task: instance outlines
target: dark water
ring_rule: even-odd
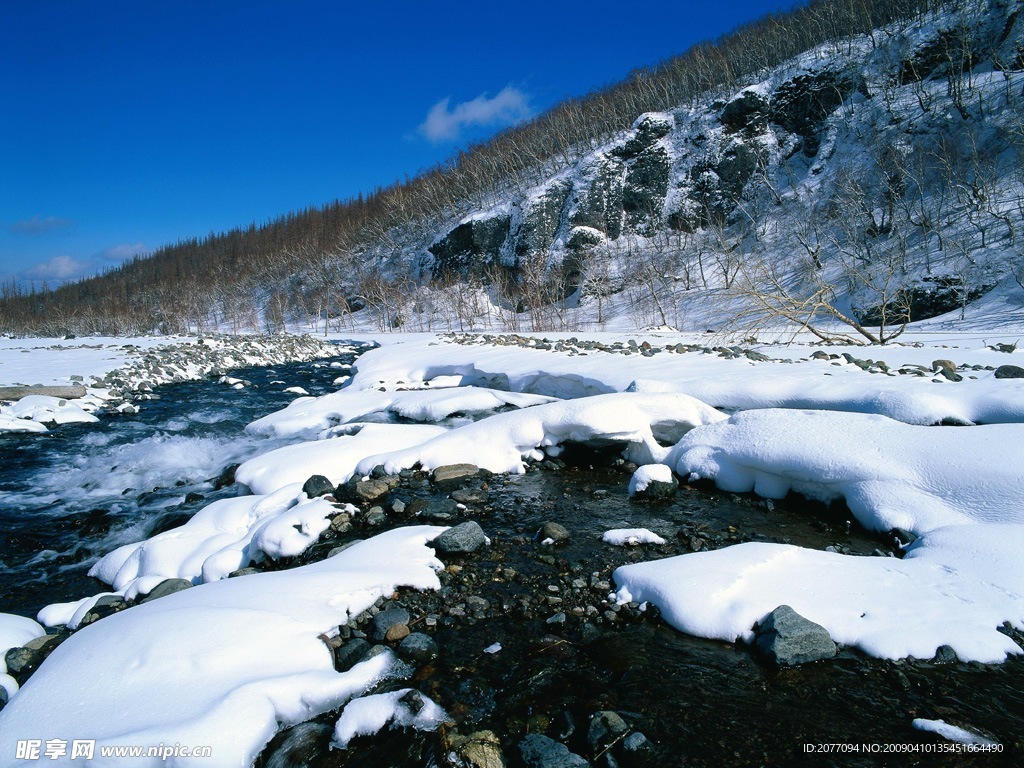
[[[283,389],[300,385],[313,396],[336,390],[333,380],[348,371],[330,366],[332,362],[349,365],[356,355],[346,353],[338,358],[235,371],[232,376],[252,383],[238,390],[212,379],[157,387],[157,399],[141,402],[138,415],[104,414],[100,424],[59,426],[46,435],[0,433],[0,611],[32,616],[45,605],[92,595],[107,587],[85,575],[92,563],[121,544],[137,541],[182,523],[213,499],[237,493],[237,488],[215,489],[215,481],[225,467],[274,447],[272,440],[247,436],[243,428],[253,420],[286,406],[298,396]]]

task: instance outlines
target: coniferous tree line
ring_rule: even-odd
[[[787,13],[770,15],[659,64],[634,71],[621,82],[563,102],[529,122],[505,130],[485,142],[474,144],[428,172],[354,198],[287,214],[265,224],[177,242],[91,278],[42,292],[22,291],[8,285],[0,295],[0,330],[21,333],[136,333],[202,330],[282,329],[289,317],[330,318],[368,308],[383,330],[405,321],[394,308],[431,278],[397,266],[422,234],[440,223],[501,200],[503,195],[533,187],[629,126],[640,113],[670,109],[718,91],[723,92],[815,46],[843,40],[900,20],[911,21],[952,3],[935,0],[817,0]],[[558,296],[557,287],[544,286],[543,298],[526,302],[521,282],[496,271],[488,281],[508,294],[510,306],[536,307]],[[437,282],[431,302],[442,303],[449,287]],[[455,314],[465,311],[461,301],[453,304]],[[652,287],[659,276],[648,269]],[[463,301],[474,292],[462,290]]]

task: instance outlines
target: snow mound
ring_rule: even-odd
[[[650,544],[663,545],[666,543],[665,539],[653,532],[645,528],[632,528],[628,529],[613,529],[603,532],[602,541],[609,544],[617,546],[637,546],[641,544]]]
[[[366,696],[353,700],[345,708],[335,726],[332,746],[345,749],[354,738],[376,734],[390,724],[390,728],[412,728],[422,731],[433,731],[449,719],[447,713],[431,699],[409,688],[396,691]],[[415,707],[407,705],[407,697],[415,697]]]
[[[880,416],[816,411],[761,410],[737,413],[726,421],[690,433],[679,442],[664,462],[680,475],[714,479],[719,488],[732,492],[754,492],[767,498],[781,498],[791,491],[825,502],[843,497],[852,512],[866,528],[885,531],[897,527],[921,533],[946,525],[976,521],[997,522],[1024,522],[1024,453],[1006,448],[1024,443],[1024,424],[1002,424],[961,428],[912,426]]]
[[[72,423],[97,423],[99,419],[86,411],[73,401],[44,395],[29,395],[9,406],[3,408],[4,415],[18,419],[29,420],[41,423],[65,424]]]
[[[642,493],[654,482],[671,484],[675,481],[671,468],[664,464],[649,464],[639,467],[632,476],[628,488],[628,492],[630,496]]]
[[[237,481],[249,487],[254,493],[263,494],[271,493],[289,484],[302,483],[314,474],[323,475],[336,484],[347,482],[355,473],[357,464],[367,456],[417,445],[446,432],[445,428],[429,425],[385,424],[349,425],[354,433],[323,440],[318,440],[291,445],[264,453],[241,464],[236,471],[235,477]]]
[[[422,526],[392,530],[353,546],[333,558],[291,570],[260,574],[199,586],[120,612],[86,627],[59,646],[0,714],[0,766],[15,766],[15,740],[38,737],[40,724],[63,739],[96,739],[95,766],[116,765],[124,761],[100,758],[100,747],[108,745],[174,743],[211,746],[214,762],[207,758],[176,758],[173,766],[249,766],[279,728],[294,725],[340,706],[382,679],[404,674],[406,668],[389,651],[363,662],[344,673],[335,672],[331,651],[318,637],[402,586],[431,590],[441,587],[435,572],[443,567],[426,544],[445,529]],[[171,765],[157,756],[132,763],[139,767]]]
[[[0,432],[25,432],[44,433],[49,430],[41,423],[27,419],[15,417],[7,413],[3,412],[4,408],[0,408]]]
[[[245,428],[250,434],[288,436],[321,431],[337,424],[342,424],[365,418],[373,414],[387,414],[415,421],[437,422],[453,414],[482,414],[507,406],[521,408],[551,402],[553,398],[474,387],[455,387],[444,389],[393,391],[381,391],[377,389],[346,389],[315,398],[298,398],[285,408],[255,421]]]
[[[668,452],[660,443],[673,444],[694,427],[724,420],[726,415],[695,399],[682,394],[652,394],[616,393],[550,403],[512,412],[501,413],[451,430],[419,445],[366,458],[357,467],[357,473],[364,474],[380,463],[391,474],[419,465],[428,470],[448,464],[471,463],[495,473],[521,474],[525,471],[524,458],[543,458],[542,449],[553,449],[565,442],[576,442],[594,445],[627,444],[630,458],[638,463],[647,464],[664,459]]]
[[[614,574],[618,602],[647,601],[659,607],[666,622],[683,632],[707,638],[753,641],[753,625],[781,604],[787,604],[804,617],[825,627],[836,642],[857,647],[873,656],[892,659],[908,657],[931,659],[941,645],[950,645],[961,660],[995,663],[1023,650],[997,628],[1005,622],[1024,629],[1024,576],[1016,562],[1024,542],[1024,526],[1008,524],[974,524],[944,528],[925,535],[910,548],[904,559],[850,556],[780,544],[746,543],[721,549],[619,567]]]

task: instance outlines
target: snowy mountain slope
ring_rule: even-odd
[[[599,300],[613,296],[630,306],[635,324],[697,328],[709,320],[706,302],[741,299],[714,325],[816,316],[812,303],[821,302],[859,324],[891,326],[953,312],[966,316],[968,306],[995,288],[1008,298],[1012,320],[1021,322],[1024,296],[1020,234],[1024,209],[1023,31],[1019,3],[949,4],[920,19],[822,45],[735,88],[716,92],[669,112],[642,114],[633,126],[552,177],[427,233],[430,243],[405,245],[404,259],[421,278],[481,281],[494,304],[515,300],[517,309],[563,301],[564,312],[542,314],[550,326],[565,328],[604,322]],[[403,313],[406,319],[435,309],[411,303]]]

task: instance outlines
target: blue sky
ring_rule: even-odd
[[[480,3],[433,1],[350,4],[317,0],[252,0],[112,2],[0,0],[0,279],[54,283],[87,274],[176,240],[264,222],[286,212],[350,196],[410,176],[450,156],[455,149],[547,108],[566,97],[581,95],[773,10],[793,5],[782,0],[709,3],[632,1]]]

